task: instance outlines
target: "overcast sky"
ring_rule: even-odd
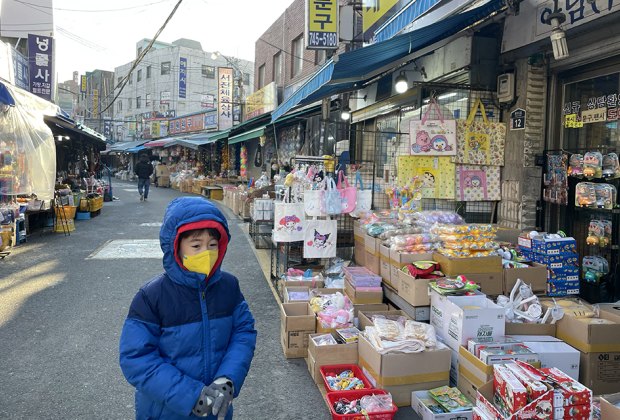
[[[104,1],[64,0],[55,0],[56,48],[56,64],[59,82],[71,79],[74,69],[81,73],[98,69],[114,71],[114,67],[130,62],[135,57],[135,43],[141,39],[153,37],[178,0],[108,0]],[[157,40],[171,42],[181,37],[200,41],[205,52],[218,50],[224,54],[254,61],[255,42],[294,0],[184,0],[171,21]],[[123,11],[105,12],[100,11],[147,5],[151,5]],[[90,13],[83,10],[100,10],[96,13]],[[82,11],[70,11],[61,9],[73,9]]]

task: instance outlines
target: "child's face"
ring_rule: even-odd
[[[181,259],[185,256],[192,256],[208,250],[217,250],[219,244],[217,239],[213,237],[206,230],[202,230],[191,234],[181,240],[179,248]]]

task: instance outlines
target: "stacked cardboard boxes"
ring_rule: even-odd
[[[503,293],[503,269],[501,257],[495,256],[472,258],[459,258],[449,257],[439,253],[435,253],[432,258],[440,264],[441,270],[446,276],[451,277],[462,275],[466,276],[468,280],[474,281],[479,284],[483,293],[490,296],[495,296]]]
[[[381,304],[383,301],[382,278],[365,267],[349,267],[345,269],[345,293],[349,298],[353,304]]]
[[[325,334],[313,334],[309,336],[309,342],[307,362],[308,369],[312,378],[316,384],[323,384],[323,380],[320,371],[321,366],[329,365],[348,364],[358,364],[358,342],[318,345],[315,339]],[[338,338],[332,333],[330,333],[334,339]]]
[[[310,306],[307,302],[296,302],[292,303],[284,303],[280,306],[281,312],[281,344],[286,358],[304,358],[307,356],[309,335],[315,333],[316,323],[316,317]]]

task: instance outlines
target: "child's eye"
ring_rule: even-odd
[[[198,244],[194,245],[192,245],[192,248],[196,249],[200,248],[200,245]]]

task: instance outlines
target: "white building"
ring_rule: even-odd
[[[237,87],[234,97],[236,103],[242,103],[245,97],[253,92],[254,80],[254,66],[253,62],[217,54],[217,58],[212,58],[213,53],[203,51],[200,42],[187,39],[180,39],[171,43],[155,42],[150,50],[132,73],[128,83],[114,104],[114,115],[116,140],[140,139],[142,134],[142,120],[157,117],[171,117],[215,109],[217,98],[217,67],[225,67],[234,68]],[[128,74],[133,62],[115,68],[115,82],[117,86]],[[143,39],[136,44],[136,58],[145,49],[151,40]],[[183,73],[185,73],[185,83],[183,83]]]

